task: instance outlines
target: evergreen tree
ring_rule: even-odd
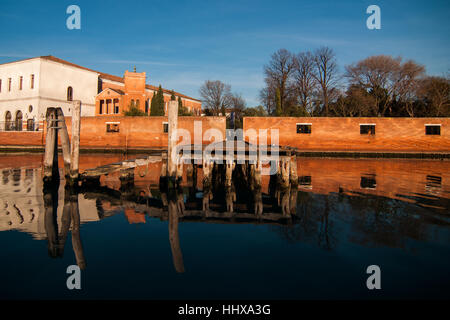
[[[164,116],[164,94],[161,85],[160,85],[157,93],[155,94],[154,95],[152,99],[151,114],[149,115],[154,116]]]
[[[153,95],[151,100],[150,111],[150,116],[155,116],[155,113],[154,115],[156,108],[156,98],[157,92],[155,91],[154,90]]]
[[[176,98],[173,89],[171,92],[171,101],[176,101]]]

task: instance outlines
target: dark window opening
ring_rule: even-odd
[[[16,115],[15,126],[15,130],[18,131],[22,131],[22,122],[23,116],[21,111],[17,111]]]
[[[426,175],[428,176],[426,178],[427,182],[427,186],[441,186],[442,182],[442,178],[439,176]]]
[[[30,88],[33,89],[34,89],[34,74],[31,75],[30,84]]]
[[[114,124],[108,123],[106,126],[106,132],[117,133],[119,132],[119,124]]]
[[[163,131],[164,133],[168,133],[168,129],[169,127],[167,122],[164,122],[163,125]]]
[[[297,134],[311,134],[311,124],[297,124]]]
[[[300,176],[298,180],[299,181],[299,185],[302,186],[306,187],[311,186],[312,181],[311,176]]]
[[[439,125],[426,125],[425,127],[425,131],[426,135],[440,135],[441,133],[441,126]]]
[[[72,101],[73,99],[73,88],[69,86],[67,89],[67,101]]]
[[[33,119],[28,119],[27,122],[27,131],[35,131],[35,123]]]
[[[360,134],[375,135],[375,125],[360,125]]]
[[[362,176],[361,179],[360,183],[360,187],[364,189],[376,189],[377,183],[376,185],[376,180],[375,175],[371,176],[365,176],[367,177]]]

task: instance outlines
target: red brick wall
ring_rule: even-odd
[[[168,134],[163,132],[163,122],[168,122],[167,117],[135,117],[113,116],[105,116],[101,117],[82,117],[81,126],[80,144],[82,148],[135,148],[158,147],[167,147],[168,141]],[[224,138],[226,125],[224,117],[178,117],[178,128],[183,128],[190,132],[193,144],[194,134],[194,121],[201,121],[202,125],[203,133],[210,128],[215,128],[222,132]],[[106,132],[106,122],[119,122],[119,133],[110,133]],[[66,125],[71,136],[71,117],[66,117]]]
[[[303,151],[313,151],[322,152],[329,151],[382,152],[450,152],[450,118],[324,118],[267,117],[245,117],[243,123],[244,131],[248,129],[256,129],[257,134],[259,129],[279,129],[279,145],[296,147]],[[425,124],[441,124],[441,136],[436,136],[425,135]],[[360,135],[360,123],[376,124],[376,135]],[[296,134],[296,123],[312,123],[312,134]],[[267,135],[270,137],[270,130]]]
[[[43,131],[9,131],[7,132],[0,132],[0,146],[5,146],[9,145],[18,146],[39,146],[43,145]]]

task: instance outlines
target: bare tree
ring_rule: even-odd
[[[264,68],[266,87],[261,93],[262,98],[262,102],[265,102],[268,109],[272,109],[272,104],[283,112],[287,105],[288,101],[292,99],[292,92],[293,87],[291,81],[291,76],[294,70],[295,64],[292,54],[285,49],[280,49],[272,55],[271,60]],[[276,92],[279,92],[279,98],[276,97]],[[278,100],[278,106],[277,104],[274,100]]]
[[[316,93],[317,86],[317,82],[314,76],[314,70],[315,64],[314,57],[311,52],[302,52],[296,55],[294,59],[295,65],[294,75],[295,83],[295,88],[297,92],[300,105],[303,109],[307,111],[310,116],[312,116],[314,109],[314,105],[313,100]]]
[[[225,116],[226,109],[231,106],[231,86],[224,83],[218,80],[214,81],[207,80],[200,88],[200,95],[202,96],[205,109],[208,109],[212,115],[217,115],[220,113]]]
[[[423,76],[425,72],[425,68],[422,66],[417,64],[411,60],[409,60],[400,66],[400,68],[396,76],[396,84],[394,87],[396,97],[399,102],[402,103],[406,111],[410,117],[414,117],[414,101],[417,96],[417,93],[419,85],[419,79]]]
[[[417,78],[424,73],[424,68],[412,61],[408,61],[402,64],[402,57],[393,58],[390,56],[381,55],[377,56],[372,56],[346,67],[346,75],[349,79],[351,84],[355,84],[365,88],[369,92],[373,94],[376,99],[378,109],[377,114],[380,116],[385,116],[388,109],[395,99],[401,99],[410,101],[410,98],[415,86]]]
[[[450,116],[450,79],[441,77],[430,76],[423,79],[419,82],[418,91],[418,96],[428,105],[431,110],[429,110],[427,115],[438,116]]]
[[[325,111],[325,115],[328,116],[329,112],[329,104],[332,99],[331,93],[336,93],[335,87],[338,81],[338,67],[337,65],[334,51],[330,48],[326,47],[321,47],[315,51],[314,56],[314,64],[315,70],[313,74],[314,78],[318,84],[320,90],[320,94],[323,106]]]

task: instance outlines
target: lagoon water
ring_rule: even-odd
[[[134,191],[142,201],[137,203],[121,198],[118,176],[110,175],[100,180],[106,193],[81,193],[69,199],[62,180],[50,206],[55,206],[56,215],[49,214],[49,203],[43,192],[41,171],[42,154],[0,154],[0,299],[361,299],[450,298],[450,161],[426,160],[299,158],[298,162],[299,186],[296,198],[295,217],[288,223],[260,223],[256,221],[188,219],[174,221],[156,216],[155,212],[165,212],[162,208],[153,207],[151,199],[158,199],[159,162],[137,170]],[[80,170],[124,159],[120,155],[81,155]],[[83,265],[81,290],[67,290],[67,266],[77,264]],[[366,286],[366,267],[377,264],[381,269],[381,290],[368,290]],[[76,202],[78,217],[66,209]],[[263,178],[263,192],[267,193],[268,177]],[[179,241],[173,242],[174,231]]]

